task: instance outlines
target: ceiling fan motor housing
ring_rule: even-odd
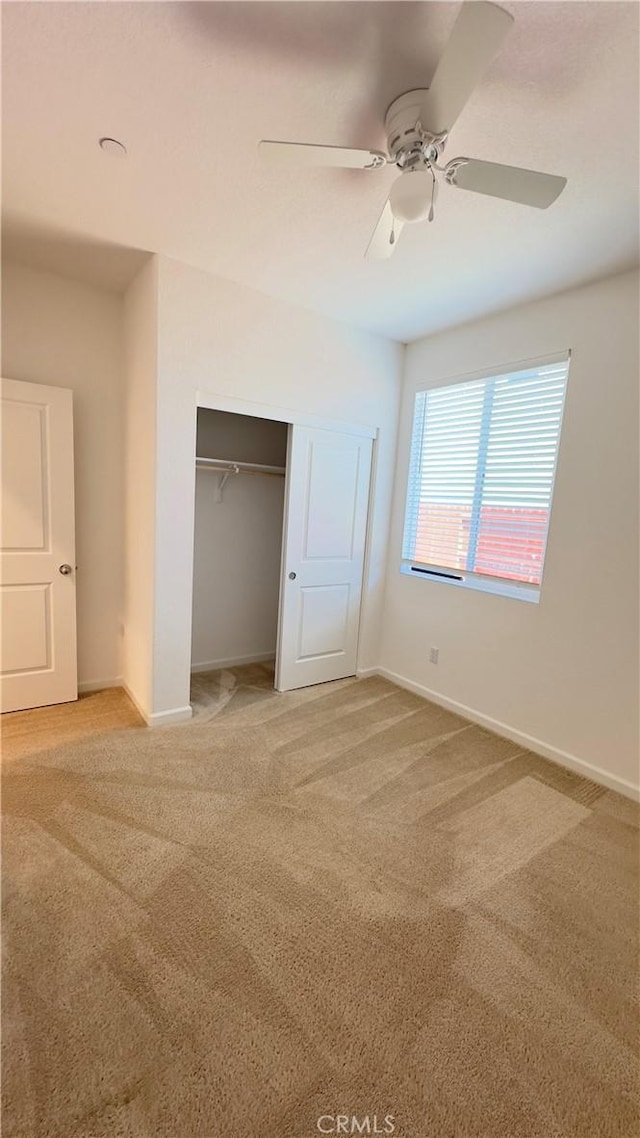
[[[414,167],[426,166],[433,162],[437,163],[446,143],[446,133],[436,135],[430,132],[428,124],[420,122],[420,110],[424,103],[427,89],[417,89],[405,93],[393,101],[386,112],[385,127],[388,143],[388,150],[392,160],[402,169]]]

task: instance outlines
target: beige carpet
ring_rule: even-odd
[[[383,1129],[385,1115],[393,1115],[396,1138],[636,1138],[639,1133],[637,1044],[638,812],[632,804],[377,678],[344,681],[281,696],[273,693],[268,669],[257,666],[197,678],[195,720],[186,726],[99,734],[8,762],[4,774],[4,1137],[107,1138],[314,1138],[339,1115]]]
[[[92,737],[110,731],[131,726],[145,727],[144,721],[122,688],[111,688],[95,692],[81,694],[77,701],[4,714],[0,718],[0,730],[3,762],[38,753],[52,746]]]

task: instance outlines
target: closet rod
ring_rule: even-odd
[[[286,472],[284,467],[223,459],[196,457],[196,467],[200,469],[208,469],[233,473],[267,474],[284,476]]]

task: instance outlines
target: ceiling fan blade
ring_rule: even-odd
[[[379,151],[267,140],[259,142],[259,149],[261,156],[270,161],[288,165],[332,167],[362,169],[378,168],[387,164],[387,156]]]
[[[389,200],[387,200],[370,240],[365,253],[366,259],[388,259],[393,253],[397,245],[398,239],[402,230],[404,223],[394,217]]]
[[[436,135],[450,130],[496,55],[513,22],[513,17],[503,9],[484,0],[468,0],[462,6],[420,111],[420,121],[424,129]]]
[[[566,185],[567,178],[494,163],[471,159],[455,159],[446,167],[446,179],[448,183],[459,188],[543,209],[547,208],[555,201]]]

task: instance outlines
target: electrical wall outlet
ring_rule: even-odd
[[[432,664],[437,664],[439,655],[439,648],[434,646],[433,645],[430,649],[429,659]]]

